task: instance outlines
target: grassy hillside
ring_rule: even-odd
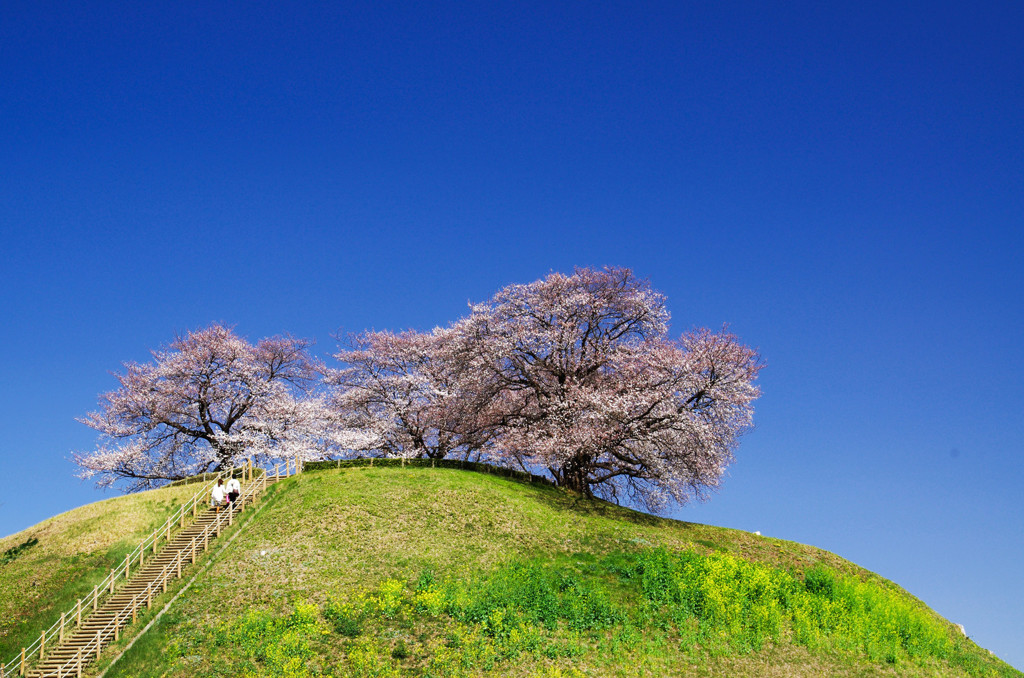
[[[275,485],[267,501],[236,527],[231,544],[214,552],[195,582],[145,636],[109,669],[108,676],[208,676],[234,674],[269,676],[661,676],[665,675],[724,676],[1022,676],[961,636],[957,630],[893,584],[819,549],[738,531],[661,519],[596,501],[581,500],[549,487],[457,470],[418,468],[356,468],[310,472]]]

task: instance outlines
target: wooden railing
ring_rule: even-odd
[[[127,582],[133,572],[137,572],[145,564],[147,551],[155,555],[159,542],[169,543],[172,535],[184,528],[188,516],[193,521],[198,515],[200,505],[204,505],[217,481],[239,475],[248,483],[243,496],[252,497],[257,485],[252,482],[258,472],[262,480],[260,486],[265,489],[268,472],[254,467],[250,459],[244,465],[221,471],[201,488],[159,527],[149,535],[115,567],[111,571],[103,581],[96,585],[91,593],[80,599],[30,645],[23,648],[20,653],[5,664],[0,664],[0,678],[11,676],[16,672],[23,676],[27,665],[43,658],[48,648],[62,643],[68,626],[80,627],[83,620],[99,608],[100,603],[114,593],[119,582]],[[276,480],[301,471],[301,460],[285,460],[283,476],[279,465],[275,465],[272,477]],[[232,511],[226,511],[227,521],[231,520]],[[204,529],[203,534],[207,534],[208,530]],[[220,530],[218,521],[217,534]]]
[[[83,645],[79,646],[75,656],[51,671],[61,678],[74,675],[80,678],[84,659],[98,658],[103,647],[110,642],[120,640],[120,630],[131,621],[136,621],[138,612],[144,605],[147,609],[151,609],[153,597],[166,591],[168,582],[172,577],[180,578],[182,567],[187,556],[194,564],[200,540],[204,551],[208,548],[211,534],[215,532],[218,537],[225,523],[231,525],[233,512],[229,510],[218,514],[214,521],[203,529],[201,533],[192,539],[188,548],[180,550],[171,561],[165,565],[159,573],[119,611]]]
[[[219,537],[223,529],[232,525],[234,512],[230,509],[218,513],[214,521],[204,527],[202,531],[193,537],[188,546],[177,553],[144,588],[133,596],[124,607],[84,645],[79,647],[75,656],[56,668],[48,670],[60,678],[75,676],[81,678],[83,659],[97,658],[105,645],[119,640],[121,628],[137,620],[139,610],[144,606],[150,610],[154,596],[167,592],[168,581],[181,577],[183,566],[196,563],[197,553],[207,551],[211,539]],[[239,499],[241,508],[254,502],[266,487],[266,474],[262,474],[262,482],[250,483]]]

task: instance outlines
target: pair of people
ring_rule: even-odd
[[[226,486],[222,478],[218,480],[211,493],[211,505],[219,510],[220,506],[234,503],[240,495],[241,489],[240,481],[233,477],[228,480]]]

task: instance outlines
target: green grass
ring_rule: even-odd
[[[415,584],[390,578],[371,590],[337,597],[322,606],[299,600],[281,614],[254,608],[214,627],[183,634],[175,631],[163,654],[152,641],[125,675],[142,674],[165,655],[207,676],[237,670],[246,675],[289,676],[473,676],[481,673],[507,675],[663,675],[685,665],[695,671],[764,655],[778,657],[787,636],[809,654],[799,656],[801,669],[814,654],[838,667],[856,669],[851,675],[884,675],[896,664],[908,675],[999,675],[997,665],[979,663],[977,650],[922,608],[893,591],[886,592],[852,580],[835,579],[836,589],[827,590],[769,567],[722,555],[670,554],[662,549],[643,549],[587,562],[516,562],[467,578],[439,581],[431,571],[424,571]],[[833,613],[813,618],[814,637],[847,645],[846,658],[822,650],[793,633],[798,618],[807,632],[806,610],[837,602]]]
[[[598,501],[580,499],[546,485],[457,470],[410,467],[343,468],[309,472],[276,485],[254,513],[239,522],[187,576],[199,572],[196,582],[109,671],[108,676],[417,676],[438,678],[489,675],[526,677],[631,676],[1022,676],[960,635],[953,626],[897,586],[826,551],[738,531],[663,519]],[[8,630],[6,659],[34,637],[180,503],[195,491],[187,486],[113,499],[71,511],[0,542],[0,623]],[[139,630],[184,583],[182,579],[137,622]],[[92,670],[93,676],[129,643],[130,632]]]
[[[958,634],[954,627],[893,584],[820,549],[737,531],[662,519],[604,503],[576,498],[550,487],[455,470],[358,468],[310,472],[277,485],[265,506],[160,623],[111,669],[109,676],[201,676],[234,673],[257,676],[660,676],[664,675],[797,676],[1022,676]]]

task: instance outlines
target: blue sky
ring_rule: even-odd
[[[724,487],[710,502],[673,511],[681,519],[739,528],[824,547],[898,582],[1017,668],[1024,668],[1024,508],[1020,484],[1024,469],[1024,124],[1024,9],[1017,3],[601,3],[172,3],[168,4],[13,2],[0,15],[0,241],[1,349],[6,361],[0,394],[0,534],[14,533],[58,512],[109,496],[74,478],[70,451],[92,449],[94,433],[75,421],[116,385],[109,373],[186,331],[222,320],[250,339],[286,332],[316,339],[319,355],[330,356],[335,331],[444,326],[505,285],[580,266],[628,265],[667,295],[675,331],[725,324],[765,356],[755,429],[744,438]]]

